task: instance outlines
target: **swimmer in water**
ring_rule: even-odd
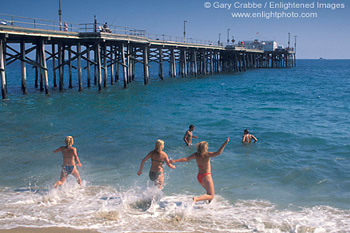
[[[211,174],[211,167],[210,158],[218,156],[221,154],[228,143],[230,138],[228,137],[226,140],[216,152],[208,152],[208,143],[204,141],[197,144],[197,151],[190,156],[179,159],[174,160],[170,160],[170,163],[183,162],[187,162],[191,160],[196,159],[197,164],[198,168],[197,180],[206,191],[208,193],[197,197],[193,197],[193,202],[208,200],[209,203],[213,200],[215,191],[214,186],[213,180]]]
[[[193,132],[195,128],[195,126],[191,124],[189,127],[189,131],[188,129],[185,134],[183,139],[185,142],[187,146],[191,146],[192,144],[192,138],[193,138],[197,139],[198,137],[197,136],[193,136]]]
[[[249,131],[250,130],[246,129],[245,128],[244,133],[242,137],[242,143],[247,144],[248,144],[252,142],[253,139],[255,144],[258,141],[256,137],[254,135],[250,134],[249,135]]]
[[[164,147],[164,141],[158,139],[156,143],[155,144],[155,149],[147,154],[147,156],[141,161],[139,172],[138,170],[137,174],[139,177],[142,173],[143,168],[146,161],[151,158],[152,163],[151,164],[150,172],[149,173],[149,177],[159,189],[162,189],[164,180],[163,167],[163,163],[165,162],[170,168],[175,169],[174,165],[170,164],[167,154],[163,151]]]
[[[56,188],[63,185],[65,181],[69,174],[73,175],[77,180],[78,184],[82,185],[81,184],[81,179],[78,171],[76,167],[77,166],[82,166],[77,155],[77,151],[75,147],[72,147],[73,143],[74,143],[73,138],[74,137],[68,136],[65,138],[65,142],[66,146],[62,146],[58,148],[53,153],[62,152],[63,158],[63,163],[60,178],[60,180],[55,183],[54,187]],[[75,165],[75,161],[77,162]]]

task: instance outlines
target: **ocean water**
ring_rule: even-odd
[[[7,67],[9,99],[0,102],[0,229],[19,227],[71,227],[79,229],[95,229],[101,232],[350,232],[350,60],[298,60],[296,69],[256,69],[244,73],[222,74],[192,78],[167,78],[161,82],[157,77],[157,65],[152,63],[150,84],[144,87],[140,68],[134,82],[125,90],[120,83],[97,93],[96,86],[78,93],[75,74],[74,87],[63,92],[53,89],[49,97],[33,87],[33,70],[27,66],[29,95],[23,96],[20,91],[20,70],[17,63]],[[151,162],[147,162],[140,177],[136,174],[143,157],[154,148],[155,141],[162,138],[165,142],[165,152],[173,159],[188,156],[196,150],[195,146],[186,147],[182,139],[190,123],[195,125],[194,142],[209,141],[209,151],[216,151],[229,135],[232,139],[222,154],[212,160],[212,171],[216,195],[212,204],[200,203],[192,205],[192,196],[204,194],[204,190],[196,180],[197,170],[195,162],[177,163],[174,171],[165,166],[165,188],[160,192],[147,177]],[[63,156],[52,151],[63,144],[66,135],[72,135],[83,167],[78,168],[84,184],[80,187],[71,176],[61,189],[53,189],[53,185],[59,178]],[[241,145],[242,132],[246,128],[259,139],[258,143],[246,146]]]

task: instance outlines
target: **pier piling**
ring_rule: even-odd
[[[1,84],[2,98],[5,99],[7,98],[7,93],[6,78],[5,69],[4,62],[5,64],[4,48],[4,44],[5,44],[3,39],[1,37],[0,42],[0,68],[1,80]]]
[[[23,94],[27,94],[27,83],[26,72],[25,55],[26,55],[25,50],[25,42],[23,39],[20,44],[21,58],[21,86]]]
[[[83,90],[82,81],[82,76],[81,59],[81,45],[79,41],[77,44],[77,63],[78,75],[79,91],[82,91]]]

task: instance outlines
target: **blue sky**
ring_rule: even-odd
[[[226,9],[205,8],[203,3],[208,2],[212,5],[216,2],[229,4],[253,2],[263,4],[273,2],[279,3],[284,1],[262,0],[225,0],[221,1],[209,0],[178,0],[174,1],[164,0],[131,0],[127,1],[115,0],[111,1],[105,0],[94,1],[90,0],[62,0],[63,21],[78,23],[92,23],[95,14],[99,22],[131,27],[146,30],[150,33],[166,34],[176,36],[183,36],[183,21],[187,19],[186,29],[187,37],[217,41],[221,32],[221,39],[226,41],[228,27],[231,35],[234,35],[236,40],[252,40],[256,38],[262,40],[275,40],[280,44],[287,46],[288,32],[291,33],[292,45],[294,45],[294,35],[297,35],[297,58],[304,58],[350,59],[350,32],[349,28],[350,18],[350,1],[342,0],[318,0],[323,3],[335,3],[345,4],[345,8],[333,10],[329,9],[294,9],[285,11],[281,9],[237,9],[232,5],[230,10]],[[58,0],[13,0],[1,2],[0,13],[22,16],[58,20]],[[261,18],[233,18],[231,14],[237,12],[244,13],[263,12],[295,12],[299,14],[304,13],[317,13],[317,18],[283,18],[279,19],[273,18],[269,19]],[[313,3],[318,1],[306,0],[290,0],[283,2],[300,3]]]

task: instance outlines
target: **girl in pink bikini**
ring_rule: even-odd
[[[208,152],[208,143],[204,141],[197,144],[197,151],[190,156],[179,159],[174,160],[170,160],[170,163],[183,162],[187,162],[191,160],[196,159],[197,164],[198,168],[198,173],[197,177],[198,181],[206,191],[208,193],[197,197],[193,197],[193,202],[208,200],[210,203],[214,196],[214,186],[211,174],[211,169],[210,158],[215,157],[221,154],[228,143],[230,138],[228,137],[219,149],[215,152]]]

